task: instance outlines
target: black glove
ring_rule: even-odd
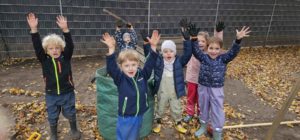
[[[148,42],[148,38],[147,40],[148,35],[147,31],[144,29],[143,28],[140,32],[141,35],[143,40],[146,42]]]
[[[191,23],[186,20],[188,19],[184,18],[182,19],[181,19],[179,23],[180,27],[185,28],[183,29],[187,29]]]
[[[181,33],[185,41],[186,40],[190,40],[190,35],[188,31],[189,30],[182,31],[181,29]]]
[[[126,27],[129,28],[133,27],[132,26],[132,24],[128,22],[127,24],[126,22]]]
[[[125,23],[121,20],[117,20],[116,22],[116,26],[120,28],[124,26]]]
[[[199,31],[200,31],[200,28],[197,28],[195,24],[190,24],[188,28],[188,31],[191,37],[192,37],[192,41],[193,41],[197,40],[197,36]]]
[[[225,29],[225,25],[223,21],[219,21],[216,25],[216,31],[219,32],[224,30]]]

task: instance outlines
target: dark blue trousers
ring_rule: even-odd
[[[48,120],[51,126],[56,125],[58,125],[57,124],[59,117],[61,111],[63,115],[66,118],[71,121],[76,121],[76,117],[75,100],[75,94],[73,90],[72,92],[61,94],[60,95],[54,94],[46,94],[45,99],[46,97],[46,104],[48,116]]]

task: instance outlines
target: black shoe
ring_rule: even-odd
[[[77,140],[81,138],[81,133],[77,128],[77,126],[76,121],[69,121],[71,130],[71,135],[72,139],[73,139]]]
[[[50,140],[58,140],[57,133],[57,125],[52,125],[54,126],[50,126],[50,132],[51,130],[50,135]]]

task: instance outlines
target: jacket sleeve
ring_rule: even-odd
[[[118,47],[121,48],[123,43],[122,32],[121,31],[117,31],[116,29],[115,33],[115,37],[117,44]]]
[[[70,32],[66,33],[63,33],[63,34],[65,38],[66,45],[64,49],[64,57],[70,60],[72,58],[74,47],[74,45],[71,34],[70,33]]]
[[[127,32],[129,32],[131,39],[131,41],[133,45],[137,45],[138,39],[137,35],[134,29],[131,29]]]
[[[198,45],[198,41],[192,41],[192,53],[196,59],[197,59],[201,62],[205,61],[204,60],[205,55],[201,49],[200,49]]]
[[[116,53],[111,54],[113,55],[106,56],[106,65],[108,74],[112,77],[116,85],[119,85],[120,83],[120,78],[122,73],[120,68],[118,66],[116,60]]]
[[[180,58],[180,63],[183,65],[181,66],[185,66],[189,61],[192,55],[192,47],[191,42],[190,40],[186,40],[184,41],[183,42],[184,46],[184,50],[183,54]]]
[[[149,56],[146,60],[144,67],[142,70],[142,74],[143,73],[145,78],[148,80],[150,77],[152,73],[152,71],[155,66],[158,55],[158,53],[151,50],[150,49],[150,53]]]
[[[234,59],[236,57],[240,50],[241,46],[240,45],[240,41],[242,40],[238,40],[234,41],[234,42],[230,50],[224,54],[221,55],[221,58],[224,63],[228,63]]]
[[[45,60],[46,60],[47,55],[46,54],[42,46],[42,43],[40,38],[40,34],[38,32],[36,33],[31,33],[31,34],[33,45],[35,52],[36,55],[38,59],[41,63]]]
[[[148,57],[150,50],[151,52],[151,47],[150,43],[146,43],[148,44],[143,44],[144,54],[145,57]]]

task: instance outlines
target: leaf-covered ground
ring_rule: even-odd
[[[228,67],[227,76],[233,78],[241,80],[254,94],[259,96],[260,98],[276,108],[281,108],[282,104],[285,100],[294,85],[296,78],[300,78],[300,47],[295,46],[293,47],[276,47],[268,48],[270,47],[258,48],[248,48],[242,49],[240,53]],[[300,102],[299,98],[294,100],[290,109],[296,113],[300,116]],[[297,96],[300,97],[300,91]]]
[[[295,78],[300,75],[300,47],[275,47],[269,48],[243,48],[237,58],[229,64],[225,86],[225,100],[226,126],[230,125],[256,123],[263,121],[272,121],[272,117],[276,115],[276,109],[280,108],[282,104],[285,100],[294,84]],[[42,134],[42,139],[48,139],[49,128],[46,116],[43,90],[44,86],[41,75],[41,68],[38,62],[34,59],[27,60],[21,59],[16,59],[3,62],[0,66],[1,68],[0,74],[1,78],[0,83],[0,102],[1,104],[0,113],[5,111],[8,121],[3,123],[10,127],[8,137],[22,140],[27,138],[35,131]],[[79,126],[83,134],[83,139],[102,139],[97,128],[97,115],[95,106],[96,98],[95,85],[89,83],[96,69],[104,65],[104,59],[100,57],[91,57],[86,58],[75,58],[72,63],[73,67],[73,75],[75,80],[77,101],[76,106]],[[163,119],[163,129],[161,134],[152,134],[146,139],[195,139],[193,134],[199,126],[197,119],[193,119],[190,123],[183,125],[189,130],[187,134],[179,134],[174,130],[169,111],[169,109]],[[266,133],[267,128],[251,128],[251,130],[247,129],[229,129],[224,130],[224,139],[262,139],[263,133]],[[70,139],[68,136],[69,128],[68,121],[61,115],[59,123],[59,135],[61,139]],[[289,119],[299,120],[300,112],[299,92],[296,100],[295,99],[290,109]],[[292,135],[291,139],[300,137],[292,132],[299,132],[299,126],[295,125],[295,127],[284,127],[285,131],[280,131],[280,135]],[[185,105],[186,101],[184,97],[181,104]],[[202,137],[199,139],[209,139],[209,137]]]

